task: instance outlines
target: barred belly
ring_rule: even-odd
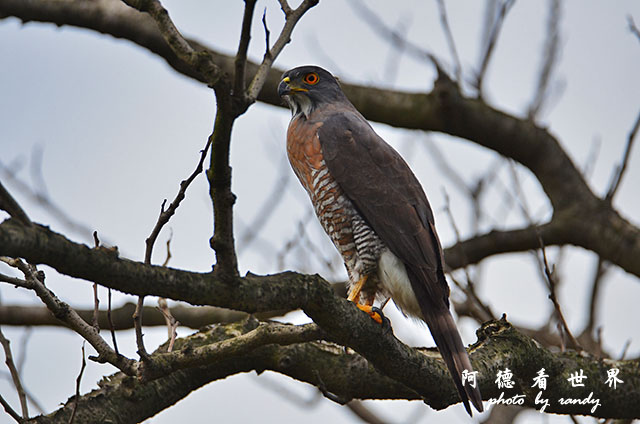
[[[380,252],[383,246],[381,241],[359,214],[353,204],[345,195],[334,179],[330,175],[327,168],[323,166],[318,170],[312,170],[312,184],[309,191],[316,214],[323,227],[344,259],[351,280],[356,281],[363,275],[368,275],[375,272]]]
[[[287,148],[289,160],[295,173],[310,197],[316,214],[324,230],[329,236],[341,255],[348,272],[350,286],[356,282],[364,275],[370,276],[363,290],[365,297],[374,297],[379,289],[377,273],[378,261],[385,246],[377,235],[360,215],[354,205],[346,195],[331,175],[322,156],[321,147],[314,131],[310,134],[304,134],[300,131],[292,137],[292,132],[296,132],[296,119],[290,124]],[[290,140],[298,140],[295,144]]]

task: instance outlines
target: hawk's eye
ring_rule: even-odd
[[[303,81],[308,84],[313,85],[314,85],[319,81],[319,77],[317,73],[308,73],[303,77]]]

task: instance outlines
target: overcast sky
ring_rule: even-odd
[[[212,90],[174,72],[164,61],[133,44],[87,30],[6,19],[0,25],[0,163],[28,185],[44,192],[74,220],[98,231],[102,239],[118,246],[122,256],[143,260],[145,239],[154,225],[163,199],[175,196],[179,182],[192,172],[212,127],[215,104]],[[639,1],[609,1],[563,1],[559,67],[553,77],[553,96],[541,119],[581,168],[597,155],[588,181],[599,194],[605,191],[623,152],[627,136],[640,109],[640,40],[628,31],[627,15],[640,22]],[[236,234],[241,272],[270,273],[288,269],[319,274],[336,281],[346,277],[342,267],[327,267],[324,258],[340,263],[331,243],[313,219],[306,227],[307,237],[321,249],[321,258],[292,254],[279,261],[276,253],[298,236],[298,223],[311,212],[308,199],[286,163],[284,139],[290,113],[285,109],[257,103],[235,123],[232,148],[233,190],[236,195]],[[281,68],[317,63],[346,81],[413,91],[429,91],[435,77],[431,64],[399,53],[366,24],[350,2],[323,1],[302,19],[276,65]],[[353,422],[348,410],[321,398],[309,405],[283,394],[283,387],[308,401],[318,395],[314,388],[271,373],[236,376],[210,384],[147,422],[245,422],[259,418],[261,422]],[[463,237],[471,235],[470,211],[462,193],[440,175],[425,143],[434,143],[469,183],[494,165],[494,154],[466,141],[444,136],[375,125],[377,131],[404,154],[428,194],[444,246],[452,245],[456,239],[444,209],[446,192]],[[533,97],[545,37],[547,1],[519,1],[513,7],[504,26],[485,80],[486,100],[494,107],[522,117]],[[498,314],[504,313],[517,325],[540,325],[552,310],[531,255],[508,255],[484,261],[480,291]],[[23,383],[50,412],[73,393],[80,362],[81,338],[63,329],[37,328],[28,339]],[[154,264],[164,261],[164,242],[172,234],[172,267],[198,271],[209,271],[214,258],[207,241],[211,235],[211,208],[206,180],[200,175],[156,246]],[[242,15],[243,1],[184,1],[163,1],[181,32],[230,55],[236,50]],[[630,340],[628,355],[640,354],[640,327],[629,318],[636,317],[640,290],[638,280],[615,268],[604,286],[600,317],[606,348],[617,355]],[[435,1],[379,1],[368,2],[389,26],[406,31],[407,38],[451,64]],[[577,247],[564,250],[560,298],[570,327],[579,332],[585,322],[594,256]],[[465,76],[470,80],[479,63],[484,1],[449,1],[446,8]],[[452,422],[466,415],[460,404],[437,413],[417,402],[370,402],[371,407],[388,421]],[[640,151],[633,150],[629,168],[614,203],[625,218],[640,226]],[[511,179],[508,167],[502,166],[485,204],[493,219],[482,224],[482,229],[515,227],[524,223],[517,207],[505,214],[499,208]],[[73,231],[32,200],[26,191],[0,171],[0,177],[34,220],[88,244],[84,233]],[[49,288],[74,307],[91,307],[91,284],[60,276],[45,266]],[[265,7],[273,39],[284,21],[276,0],[258,1],[249,56],[260,61],[265,46],[260,16]],[[256,241],[245,248],[240,239],[276,184],[281,184],[284,193]],[[534,218],[542,222],[550,215],[549,205],[536,180],[521,166],[518,175]],[[396,335],[411,345],[433,345],[428,331],[387,308]],[[0,284],[0,300],[6,304],[39,304],[31,293]],[[81,391],[90,391],[101,376],[113,373],[112,367],[88,362]],[[3,328],[19,357],[25,329]],[[136,348],[132,332],[121,332],[117,343],[132,358]],[[520,422],[568,422],[565,418],[531,413],[520,417]],[[166,330],[147,328],[147,347],[154,347],[165,340]],[[474,343],[476,323],[461,321],[464,343]],[[11,383],[1,380],[0,392],[12,393]],[[298,323],[307,318],[300,313],[286,317]],[[135,299],[116,295],[116,304]],[[1,264],[0,273],[13,273]],[[557,249],[548,249],[555,260]],[[180,336],[192,331],[180,328]]]

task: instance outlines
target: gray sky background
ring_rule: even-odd
[[[175,73],[163,61],[129,42],[79,29],[5,19],[0,24],[0,162],[24,181],[43,190],[75,220],[97,230],[104,241],[118,246],[123,256],[143,260],[144,241],[154,225],[162,200],[174,198],[179,182],[192,172],[212,127],[215,101],[211,90]],[[582,167],[595,149],[597,156],[589,181],[598,193],[604,193],[623,152],[627,136],[640,108],[640,41],[628,31],[627,15],[640,22],[640,3],[633,1],[570,1],[562,2],[562,55],[553,82],[557,88],[541,120]],[[286,163],[284,143],[289,111],[257,103],[236,122],[232,145],[237,239],[242,235],[277,182],[287,177],[283,197],[255,243],[245,249],[239,241],[241,272],[271,273],[286,269],[317,273],[332,281],[346,277],[342,268],[330,269],[320,259],[290,255],[279,265],[274,253],[297,236],[297,222],[311,211],[308,199]],[[413,91],[427,91],[433,86],[434,72],[430,65],[407,56],[399,56],[391,45],[377,35],[348,3],[324,0],[302,19],[276,65],[282,68],[318,63],[347,81]],[[306,405],[264,382],[276,383],[306,400],[316,398],[316,389],[272,373],[235,376],[209,385],[147,422],[245,422],[259,418],[261,422],[354,422],[347,410],[325,399]],[[545,36],[548,2],[522,1],[515,4],[503,28],[485,83],[487,101],[494,107],[522,117],[533,97]],[[444,246],[452,245],[456,239],[444,210],[446,190],[463,237],[471,235],[470,211],[462,193],[440,176],[424,143],[434,143],[468,182],[495,164],[493,154],[462,139],[374,125],[378,132],[405,155],[428,194]],[[498,314],[504,312],[514,324],[536,325],[545,322],[552,308],[531,255],[508,255],[484,261],[480,292]],[[80,364],[80,337],[61,329],[34,329],[27,344],[24,384],[50,412],[73,393]],[[214,257],[207,243],[211,233],[211,209],[205,177],[198,177],[171,223],[173,267],[201,271],[209,270]],[[231,55],[237,47],[243,1],[183,1],[163,1],[181,32]],[[637,280],[616,269],[611,272],[603,290],[600,317],[606,349],[619,353],[630,339],[628,355],[640,354],[640,327],[636,324],[640,287]],[[388,25],[407,29],[407,37],[451,64],[435,1],[369,1]],[[578,332],[584,325],[595,257],[579,248],[565,249],[560,296],[570,327]],[[466,79],[478,68],[484,1],[448,1],[449,19]],[[437,413],[417,402],[368,402],[375,411],[390,421],[448,422],[466,419],[460,404]],[[640,202],[638,195],[640,152],[636,147],[614,204],[626,219],[640,225]],[[517,208],[506,214],[501,212],[504,188],[510,185],[509,167],[502,166],[485,205],[492,217],[481,229],[516,227],[524,222]],[[58,275],[44,266],[49,288],[74,307],[91,307],[92,285]],[[250,57],[260,61],[265,48],[260,14],[265,7],[273,42],[284,21],[276,0],[259,1],[254,22]],[[92,242],[73,232],[39,206],[16,184],[0,176],[32,218],[78,241]],[[545,196],[528,170],[518,166],[518,175],[534,218],[543,221],[551,212]],[[427,330],[387,307],[396,335],[411,345],[433,345]],[[6,304],[38,304],[32,293],[0,284],[0,300]],[[334,263],[338,256],[314,219],[306,233]],[[88,362],[81,392],[92,390],[100,376],[112,373],[112,367]],[[117,341],[123,352],[134,357],[134,332],[121,332]],[[567,422],[567,418],[531,413],[521,416],[519,422]],[[25,330],[4,327],[17,357]],[[145,329],[148,349],[164,341],[165,329]],[[154,263],[162,263],[169,231],[164,230],[155,248]],[[45,187],[31,177],[30,167],[40,156]],[[461,320],[465,343],[475,342],[475,324]],[[17,406],[10,382],[2,379],[0,392]],[[307,317],[298,312],[285,318],[300,323]],[[115,294],[116,305],[135,299]],[[14,273],[2,263],[1,273]],[[106,304],[106,291],[101,291],[102,306]],[[190,330],[181,328],[178,335],[188,335]],[[549,249],[554,260],[558,249]],[[1,413],[0,423],[10,421]]]

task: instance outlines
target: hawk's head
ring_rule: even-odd
[[[308,117],[311,112],[318,107],[328,103],[347,101],[335,77],[322,68],[308,65],[295,68],[284,73],[278,87],[278,95],[286,100],[294,115],[301,113]]]

